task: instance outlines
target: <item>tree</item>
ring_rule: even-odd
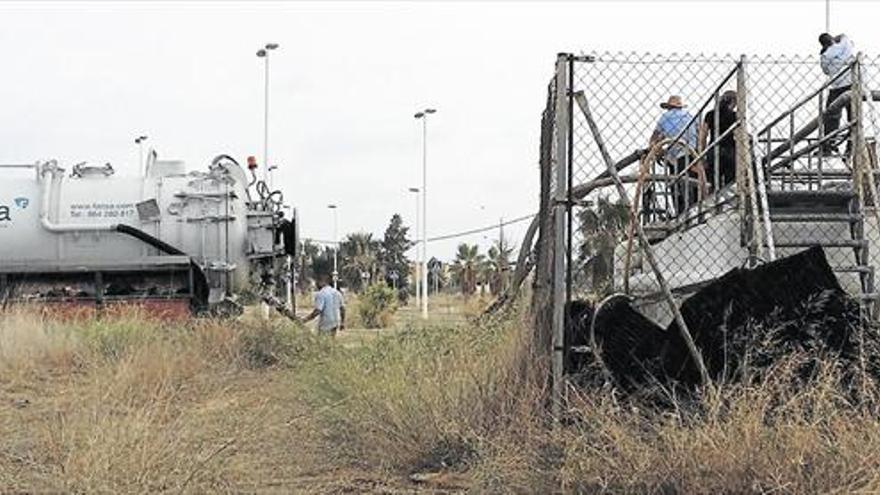
[[[599,197],[594,208],[583,209],[578,216],[579,229],[583,239],[579,247],[576,266],[581,268],[573,271],[575,276],[589,284],[597,294],[604,295],[613,289],[614,251],[622,239],[629,221],[629,213],[627,208],[620,203],[612,203],[608,199]]]
[[[394,214],[391,218],[390,222],[385,231],[378,255],[379,261],[386,284],[400,288],[398,293],[404,302],[408,294],[410,271],[410,262],[405,254],[414,244],[407,236],[409,228],[404,226],[400,214]],[[397,275],[396,283],[391,277],[392,272]]]
[[[484,256],[479,253],[479,247],[476,245],[470,245],[463,243],[458,246],[458,248],[455,259],[452,264],[452,270],[460,286],[462,293],[467,296],[474,294],[476,290],[477,279],[481,264],[484,262]]]
[[[381,245],[379,241],[372,238],[372,233],[350,233],[339,245],[339,269],[341,278],[345,281],[345,285],[358,293],[376,278],[379,272],[379,260],[378,256]]]
[[[447,278],[446,274],[447,266],[441,261],[435,257],[432,257],[428,262],[428,279],[429,289],[435,293],[437,293],[445,287],[447,283]]]
[[[321,247],[309,240],[305,240],[301,245],[298,258],[296,262],[296,268],[298,272],[298,287],[302,293],[306,293],[310,290],[312,283],[316,280],[315,262],[321,255],[322,251]]]
[[[497,241],[488,251],[488,256],[486,269],[487,280],[491,294],[496,296],[502,293],[508,287],[511,264],[510,260],[513,250],[503,238]]]

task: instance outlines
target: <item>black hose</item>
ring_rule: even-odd
[[[215,157],[212,161],[211,166],[215,166],[221,162],[221,161],[226,160],[230,161],[235,164],[235,165],[240,167],[239,163],[233,158],[231,156],[224,154],[220,154]]]
[[[166,254],[173,255],[186,255],[184,252],[169,244],[141,230],[125,224],[118,224],[115,229],[116,231],[136,238],[137,239],[158,249]]]
[[[197,311],[207,308],[209,291],[207,279],[201,267],[179,249],[141,230],[125,224],[119,224],[114,228],[117,232],[131,236],[169,255],[187,256],[190,261],[190,266],[193,272],[193,309]]]

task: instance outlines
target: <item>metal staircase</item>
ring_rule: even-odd
[[[827,251],[834,271],[842,277],[849,276],[857,277],[860,291],[857,295],[864,300],[875,300],[878,296],[875,290],[875,268],[870,262],[869,251],[870,243],[865,237],[865,215],[853,190],[768,190],[767,195],[771,222],[775,237],[775,248],[797,250],[819,245]],[[833,256],[833,251],[851,249],[852,256]],[[849,263],[843,263],[845,257]]]
[[[827,165],[825,170],[816,168],[811,155],[805,153],[793,160],[790,155],[763,164],[768,172],[766,181],[770,226],[774,236],[775,246],[786,254],[817,245],[824,248],[830,264],[843,285],[855,297],[860,299],[869,315],[878,308],[876,302],[880,297],[875,285],[876,270],[870,256],[871,240],[877,241],[880,232],[874,232],[873,238],[866,235],[866,215],[876,208],[876,200],[869,192],[876,189],[875,181],[877,172],[876,153],[869,152],[868,173],[864,174],[867,184],[863,182],[861,194],[855,189],[856,180],[851,156],[836,154],[824,158]],[[866,142],[869,151],[874,146],[873,139]],[[850,131],[842,137],[844,141],[852,136]]]
[[[878,170],[875,143],[878,133],[874,94],[863,87],[860,56],[842,72],[850,72],[853,82],[851,89],[832,102],[822,102],[825,91],[837,75],[758,131],[756,145],[763,156],[755,162],[764,176],[763,187],[766,201],[762,217],[753,212],[746,220],[750,222],[763,222],[772,242],[784,255],[812,246],[822,246],[842,285],[854,296],[860,298],[868,310],[877,309],[879,296],[875,288],[875,264],[871,259],[871,244],[880,241],[877,186]],[[826,133],[824,123],[829,108],[834,107],[839,111],[844,105],[850,109],[846,120],[833,132]],[[835,153],[828,155],[818,150],[830,146],[848,150],[845,154]],[[757,243],[746,231],[745,241],[766,246],[766,238]],[[796,111],[801,119],[812,117],[796,128]],[[870,136],[866,136],[868,124],[874,124]],[[740,181],[739,185],[753,186]]]

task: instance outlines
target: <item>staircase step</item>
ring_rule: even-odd
[[[788,181],[793,177],[796,182],[801,182],[805,180],[815,180],[821,176],[823,180],[839,181],[840,184],[851,182],[852,178],[852,171],[837,168],[831,169],[824,169],[820,174],[817,169],[809,170],[800,169],[793,175],[787,170],[774,172],[769,178],[775,181]],[[874,171],[875,176],[880,176],[880,171]]]
[[[831,269],[835,272],[848,273],[864,273],[869,274],[874,273],[875,269],[873,266],[865,265],[867,266],[854,266],[838,267]]]
[[[850,203],[854,197],[854,192],[847,190],[796,190],[792,191],[769,191],[767,195],[768,204],[772,213],[775,209],[778,214],[782,210],[792,210],[797,213],[843,213],[848,212]]]
[[[772,222],[790,222],[821,223],[844,222],[854,223],[863,219],[863,215],[843,213],[818,213],[814,214],[806,213],[771,213],[770,218]]]
[[[804,240],[806,241],[783,242],[775,242],[775,248],[799,248],[816,246],[817,245],[828,248],[845,248],[849,247],[854,248],[862,248],[867,247],[869,241],[863,240]]]
[[[768,191],[768,198],[773,200],[786,201],[796,201],[800,202],[807,201],[813,201],[820,202],[824,201],[845,200],[851,199],[855,196],[853,191],[848,189],[821,189],[819,190],[784,190]]]

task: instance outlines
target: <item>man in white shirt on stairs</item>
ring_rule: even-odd
[[[828,33],[823,33],[818,37],[821,46],[820,57],[820,65],[823,72],[828,76],[833,78],[848,67],[853,61],[855,57],[854,46],[851,40],[845,35],[832,36]],[[851,73],[848,72],[837,79],[829,87],[829,91],[826,101],[826,110],[840,96],[851,89],[852,81]],[[839,128],[843,108],[839,108],[825,114],[824,121],[824,132],[826,136]],[[837,153],[837,145],[832,142],[823,145],[821,152],[826,155]],[[850,112],[850,104],[845,105],[848,123],[851,119]],[[851,146],[848,141],[847,148],[847,154]]]

